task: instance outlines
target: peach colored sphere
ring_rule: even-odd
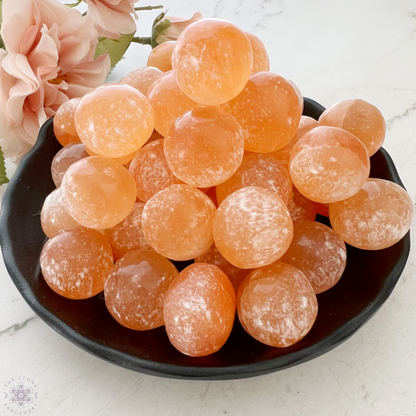
[[[165,72],[172,70],[172,53],[176,43],[176,41],[168,41],[162,43],[154,48],[150,53],[148,58],[147,65],[153,67],[158,68],[160,71]]]
[[[152,142],[146,145],[140,150],[132,161],[129,167],[129,171],[132,175],[136,183],[137,191],[137,195],[140,200],[146,202],[153,196],[160,191],[173,184],[182,184],[183,182],[172,173],[165,158],[163,139],[160,139]]]
[[[142,147],[152,134],[154,127],[154,112],[146,97],[134,88],[127,85],[105,85],[82,97],[75,112],[75,125],[80,138],[86,147],[99,155],[111,158],[117,158],[129,155]]]
[[[41,210],[41,226],[43,231],[48,238],[50,238],[58,232],[64,230],[79,227],[83,227],[74,219],[70,216],[62,201],[61,192],[61,188],[57,188],[47,196]]]
[[[214,265],[220,268],[226,275],[229,279],[233,286],[236,292],[237,292],[240,285],[244,279],[251,270],[249,269],[241,269],[233,265],[224,258],[218,250],[214,243],[208,251],[201,256],[195,257],[195,263],[209,263]]]
[[[317,298],[309,281],[301,271],[291,265],[279,262],[252,271],[241,284],[237,296],[237,308],[239,320],[246,331],[257,340],[267,345],[283,348],[291,346],[301,340],[311,329],[316,319],[318,310]]]
[[[184,354],[194,357],[206,356],[219,350],[227,340],[232,330],[236,308],[236,302],[234,289],[227,277],[219,268],[211,264],[197,263],[187,267],[177,276],[171,284],[166,295],[163,312],[166,331],[170,341],[174,347]]]
[[[134,152],[125,156],[120,157],[116,158],[108,157],[108,159],[110,159],[114,161],[123,166],[129,164],[133,158],[134,158],[138,151],[134,151]],[[86,152],[91,156],[100,156],[99,154],[95,152],[88,148],[85,148]]]
[[[142,225],[142,214],[145,204],[142,202],[136,202],[130,214],[121,222],[113,227],[109,228],[105,230],[105,235],[113,249],[115,260],[119,259],[129,252],[137,250],[150,249],[150,246],[144,236]]]
[[[365,250],[378,250],[390,247],[403,238],[410,228],[413,214],[413,205],[411,197],[404,189],[395,183],[386,180],[370,178],[355,195],[345,200],[338,202],[329,205],[329,217],[333,230],[342,237],[345,242],[357,248]]]
[[[263,71],[270,71],[270,60],[266,48],[262,41],[256,36],[248,32],[244,32],[248,39],[252,48],[253,54],[253,62],[252,73],[255,73]]]
[[[69,167],[64,176],[62,184],[62,197],[65,207],[73,218],[82,225],[89,228],[100,229],[110,228],[124,220],[132,210],[136,199],[136,186],[133,177],[123,166],[109,159],[98,156],[92,156],[80,160]]]
[[[304,134],[311,130],[319,125],[317,121],[311,117],[305,116],[301,116],[298,128],[295,136],[290,141],[286,146],[281,149],[271,153],[270,154],[275,157],[279,160],[286,166],[288,166],[291,152],[292,152],[294,146]]]
[[[278,160],[272,156],[267,154],[248,154],[243,157],[241,165],[231,178],[216,187],[216,194],[219,205],[226,197],[234,192],[247,186],[259,186],[275,192],[280,196],[286,205],[289,201],[292,190],[292,184],[288,169]]]
[[[164,325],[163,312],[163,305],[166,293],[171,283],[178,274],[176,267],[166,258],[152,250],[139,250],[129,252],[115,264],[105,283],[104,296],[107,309],[116,321],[128,328],[141,331],[153,329]]]
[[[172,71],[169,71],[159,78],[151,87],[148,94],[149,101],[153,108],[155,113],[155,129],[164,137],[168,136],[169,131],[174,122],[181,116],[199,105],[184,94],[179,87]]]
[[[187,184],[197,187],[204,188],[218,185],[231,177],[236,171],[242,162],[244,151],[244,138],[242,129],[233,117],[222,111],[218,107],[212,108],[196,108],[185,114],[174,123],[170,131],[169,136],[164,139],[164,149],[167,162],[173,174]]]
[[[212,230],[215,211],[215,206],[210,199],[200,191],[188,185],[177,184],[165,188],[151,198],[145,205],[142,216],[142,225],[145,237],[155,251],[170,259],[181,261],[189,260],[205,253],[213,242]]]
[[[62,182],[64,174],[69,167],[70,166],[77,161],[83,158],[88,157],[85,147],[82,143],[70,143],[64,147],[53,157],[51,168],[51,172],[52,178],[56,187],[60,186]]]
[[[358,192],[369,176],[370,164],[367,150],[360,140],[345,130],[333,127],[326,127],[322,126],[313,129],[307,133],[297,142],[292,151],[289,163],[290,174],[294,185],[305,197],[319,203],[327,203],[339,201],[348,198]]]
[[[212,19],[203,19],[188,26],[178,38],[172,54],[172,67],[177,81],[180,88],[190,99],[203,105],[209,105],[213,106],[222,104],[236,97],[244,88],[252,71],[253,59],[253,52],[249,41],[245,33],[227,21]]]
[[[291,196],[287,206],[294,224],[299,223],[303,221],[314,221],[316,217],[316,211],[314,202],[306,198],[294,187]]]
[[[235,117],[245,131],[245,150],[253,152],[266,153],[274,152],[284,147],[296,134],[303,108],[298,92],[291,82],[280,76],[271,72],[260,72],[251,76],[241,94],[223,106],[224,110],[228,112]]]
[[[58,109],[54,117],[53,122],[53,126],[54,134],[56,138],[63,147],[71,143],[80,143],[81,141],[78,135],[75,125],[74,116],[76,108],[81,98],[73,98],[63,103]]]
[[[215,244],[224,258],[237,267],[244,269],[257,268],[274,262],[282,256],[289,246],[293,236],[293,223],[286,205],[275,192],[256,186],[250,186],[239,190],[228,196],[220,205],[215,215],[213,232]]]
[[[120,80],[118,84],[126,84],[136,89],[141,93],[147,97],[148,90],[153,84],[157,80],[163,75],[163,72],[157,68],[150,66],[146,66],[132,71]]]
[[[43,248],[40,259],[41,270],[46,282],[54,291],[60,295],[70,299],[85,299],[96,295],[103,290],[105,281],[113,265],[113,256],[111,247],[107,240],[99,231],[89,229],[77,228],[60,231],[49,240],[47,242]]]
[[[294,225],[294,234],[292,242],[289,248],[279,261],[290,264],[302,271],[309,280],[316,294],[321,293],[333,287],[340,279],[345,269],[347,260],[347,253],[345,244],[341,237],[337,234],[329,227],[323,224],[312,221],[305,221]]]
[[[342,128],[353,134],[362,141],[371,156],[381,147],[384,141],[386,133],[386,123],[382,114],[375,106],[361,99],[350,99],[341,101],[326,109],[319,119],[319,124],[325,126],[330,126]]]

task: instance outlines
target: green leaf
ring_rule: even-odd
[[[107,52],[109,55],[111,62],[111,68],[113,68],[122,58],[124,54],[128,48],[134,36],[134,33],[122,35],[118,39],[100,38],[96,48],[95,58]]]
[[[7,177],[5,165],[4,156],[4,155],[2,150],[0,146],[0,185],[2,185],[9,182],[9,180]]]

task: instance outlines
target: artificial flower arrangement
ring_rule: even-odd
[[[150,37],[144,38],[135,37],[137,12],[161,8],[163,6],[152,6],[136,7],[137,0],[79,0],[71,4],[63,4],[56,0],[0,0],[1,7],[0,72],[0,185],[9,182],[5,171],[4,158],[10,158],[14,161],[19,161],[35,144],[40,127],[56,112],[60,105],[70,99],[81,96],[104,83],[110,71],[122,57],[132,42],[148,44],[154,47],[164,42],[177,39],[180,33],[191,23],[202,18],[201,13],[196,13],[188,20],[170,16],[162,13],[155,19]],[[84,2],[88,8],[84,14],[76,8]]]

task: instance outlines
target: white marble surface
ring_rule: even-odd
[[[32,312],[12,283],[1,260],[0,269],[0,415],[12,414],[5,407],[4,391],[8,381],[24,377],[34,381],[38,393],[37,406],[30,414],[43,416],[96,415],[108,416],[141,415],[264,415],[345,416],[416,415],[416,251],[412,248],[409,260],[401,278],[392,295],[378,313],[348,341],[320,358],[284,371],[250,379],[220,382],[177,381],[139,374],[109,364],[81,350],[60,336]],[[268,48],[273,71],[292,79],[306,96],[313,98],[326,106],[345,98],[362,98],[376,105],[385,116],[388,126],[385,148],[389,151],[413,200],[416,195],[416,4],[414,0],[256,0],[181,0],[161,0],[171,14],[189,16],[200,10],[205,17],[217,17],[230,20],[242,28],[259,36]],[[109,77],[109,81],[117,80],[134,68],[145,65],[149,49],[139,45],[132,45],[126,56]],[[137,28],[142,36],[149,33],[151,21],[159,12],[141,13]],[[416,227],[412,227],[412,237],[414,242]]]

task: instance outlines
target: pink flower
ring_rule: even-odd
[[[183,31],[187,27],[191,24],[202,19],[202,15],[200,12],[196,12],[190,19],[185,19],[180,17],[172,16],[166,16],[158,23],[159,25],[167,20],[169,20],[171,24],[165,29],[163,29],[156,34],[155,40],[158,45],[165,42],[170,41],[176,41],[179,36]]]
[[[134,8],[134,3],[138,3],[138,0],[84,0],[87,4],[89,9],[88,13],[90,14],[95,23],[100,35],[106,37],[114,39],[119,38],[121,34],[129,34],[136,31],[136,25],[131,13],[137,18]]]
[[[71,98],[82,96],[93,88],[102,85],[110,69],[110,61],[107,55],[103,55],[94,60],[95,49],[98,41],[98,35],[91,18],[54,0],[3,0],[3,21],[1,33],[7,52],[0,50],[0,144],[7,157],[20,158],[35,143],[40,126],[50,117],[54,115],[61,104]]]

